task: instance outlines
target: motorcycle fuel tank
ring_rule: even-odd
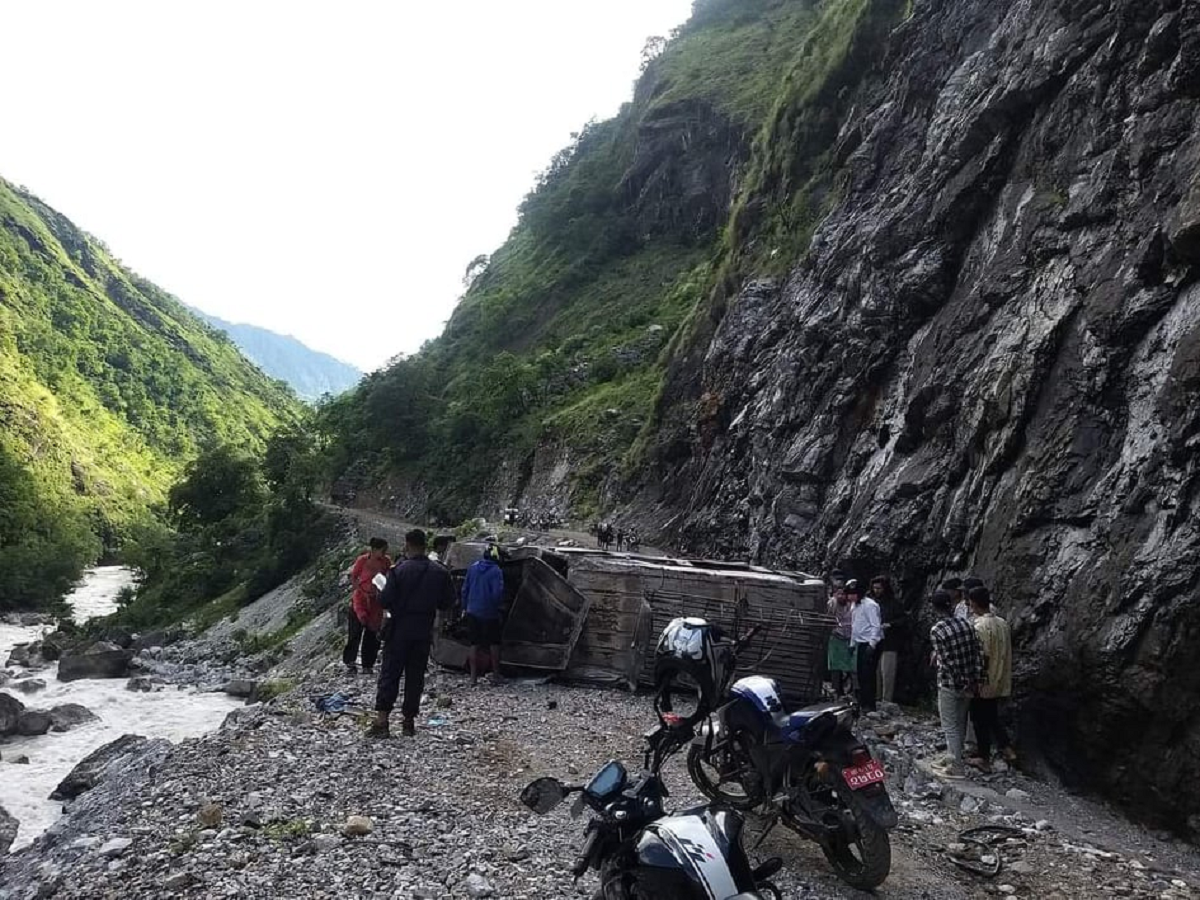
[[[662,898],[668,900],[728,900],[754,888],[749,866],[740,842],[741,819],[727,812],[708,808],[658,820],[647,827],[640,837],[636,847],[638,866],[635,876],[639,896]]]
[[[749,701],[761,712],[768,716],[772,716],[785,710],[776,680],[765,677],[755,675],[743,678],[734,683],[731,689],[731,694]]]

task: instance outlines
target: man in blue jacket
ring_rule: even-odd
[[[498,562],[500,557],[498,548],[490,543],[485,550],[483,557],[469,567],[462,587],[462,601],[469,639],[472,649],[469,659],[472,685],[477,684],[480,664],[479,653],[486,648],[490,655],[493,682],[502,681],[499,671],[502,627],[501,608],[504,597],[504,578]]]

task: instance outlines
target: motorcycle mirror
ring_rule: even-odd
[[[525,787],[521,794],[520,799],[523,804],[540,815],[546,814],[560,804],[566,796],[566,792],[562,783],[551,777],[543,777],[533,781]]]
[[[752,876],[756,883],[760,883],[770,878],[782,870],[784,863],[783,859],[779,857],[770,857],[753,870]]]

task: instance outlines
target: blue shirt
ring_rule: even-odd
[[[469,566],[462,590],[462,600],[465,613],[484,620],[496,620],[500,618],[500,611],[504,596],[504,579],[499,565],[491,559],[482,559]]]

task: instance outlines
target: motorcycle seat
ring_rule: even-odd
[[[792,730],[802,729],[818,717],[828,712],[837,711],[847,708],[845,703],[833,701],[827,701],[806,706],[791,712],[784,717],[787,724]]]

